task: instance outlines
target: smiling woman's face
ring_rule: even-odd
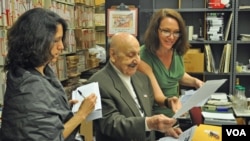
[[[174,19],[170,17],[165,17],[161,22],[159,27],[158,34],[159,34],[160,46],[161,47],[168,49],[171,49],[178,39],[180,37],[174,36],[177,35],[180,31],[179,26],[177,21]],[[164,33],[168,32],[171,34],[167,36],[165,35],[168,35]]]

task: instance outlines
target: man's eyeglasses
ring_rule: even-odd
[[[169,30],[165,30],[160,28],[159,29],[162,34],[162,35],[167,37],[171,36],[172,33],[174,37],[177,38],[181,36],[181,33],[179,32],[175,32],[171,33]]]

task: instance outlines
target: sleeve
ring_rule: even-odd
[[[127,104],[121,98],[119,90],[113,87],[114,83],[118,83],[113,81],[112,81],[110,77],[104,73],[98,73],[98,74],[89,79],[89,81],[94,82],[98,82],[100,91],[102,106],[102,111],[103,117],[94,121],[96,132],[101,134],[107,136],[118,139],[121,138],[125,139],[127,138],[128,140],[135,139],[145,140],[146,133],[145,130],[146,130],[145,125],[145,117],[135,117],[131,110],[129,108]]]
[[[19,133],[24,137],[24,140],[55,140],[59,141],[64,140],[62,133],[64,126],[63,122],[62,118],[60,114],[61,110],[60,105],[62,104],[56,99],[61,98],[56,95],[55,89],[53,92],[53,87],[34,77],[29,77],[31,78],[26,79],[21,87],[21,91],[20,95],[14,100],[19,101],[17,109],[20,113],[18,117],[15,119],[18,124],[18,128],[23,130]]]
[[[111,136],[117,138],[122,138],[127,137],[131,139],[132,138],[142,138],[145,134],[146,129],[145,126],[145,117],[138,117],[130,116],[132,117],[127,117],[121,113],[119,111],[116,107],[116,104],[113,99],[109,94],[102,90],[101,89],[101,93],[102,97],[101,96],[102,102],[103,116],[98,122],[101,132],[105,134],[106,135]],[[136,129],[140,129],[141,130],[136,130]]]

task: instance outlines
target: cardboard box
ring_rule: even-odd
[[[189,52],[185,54],[183,58],[184,58],[184,64],[186,72],[204,72],[204,53],[190,52]]]
[[[84,137],[84,141],[93,141],[93,135],[94,137],[93,132],[93,122],[91,121],[83,121],[80,128],[80,134]]]

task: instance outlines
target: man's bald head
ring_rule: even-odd
[[[120,71],[126,75],[130,75],[134,74],[137,68],[139,61],[140,63],[140,58],[139,54],[140,50],[140,45],[137,39],[132,35],[128,33],[120,32],[122,33],[117,33],[112,36],[110,42],[110,51],[109,49],[110,60]]]
[[[135,37],[129,33],[123,32],[119,32],[121,33],[117,33],[112,36],[110,42],[110,48],[121,48],[132,45],[133,44],[138,44],[139,46],[139,43]]]

